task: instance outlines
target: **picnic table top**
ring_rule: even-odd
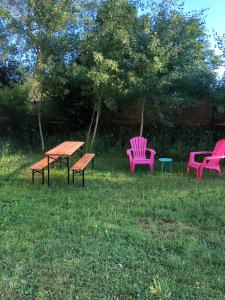
[[[85,143],[81,141],[66,141],[62,143],[51,149],[44,154],[47,156],[69,156],[73,154],[76,151]]]

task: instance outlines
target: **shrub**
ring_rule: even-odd
[[[11,87],[0,88],[0,136],[7,138],[10,136],[17,137],[24,131],[27,118],[28,118],[29,107],[28,103],[29,103],[28,99],[29,87],[26,85],[15,85]]]

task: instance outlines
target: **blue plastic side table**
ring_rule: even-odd
[[[164,165],[170,163],[170,169],[172,172],[172,163],[173,159],[171,158],[159,158],[160,163],[161,161],[162,168],[161,166],[162,170],[163,173],[164,170]]]

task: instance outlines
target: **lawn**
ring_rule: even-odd
[[[129,173],[127,159],[122,157],[104,157],[100,155],[96,156],[95,170],[88,169],[86,176],[86,186],[81,188],[81,178],[77,178],[74,186],[66,186],[66,170],[57,168],[52,171],[52,187],[42,186],[40,179],[37,175],[35,186],[31,184],[31,174],[26,168],[38,159],[38,155],[10,154],[2,156],[0,163],[0,224],[0,246],[0,299],[160,299],[205,299],[225,299],[225,175],[220,177],[213,173],[204,173],[202,182],[196,182],[193,173],[186,178],[182,174],[186,163],[174,163],[172,172],[161,172],[158,164],[153,176],[145,166],[139,166],[134,174]]]

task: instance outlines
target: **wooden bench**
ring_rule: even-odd
[[[73,174],[72,178],[74,184],[74,177],[75,173],[83,175],[82,176],[82,186],[84,186],[84,171],[85,169],[92,160],[92,168],[94,164],[94,160],[93,159],[95,155],[94,153],[86,153],[70,168],[72,170]]]
[[[45,157],[28,168],[32,171],[32,182],[34,185],[34,176],[37,172],[38,173],[42,175],[42,184],[46,183],[45,182],[44,173],[44,169],[48,167],[48,159],[49,158]],[[49,164],[51,164],[53,163],[61,157],[59,156],[55,156],[50,158],[49,159]]]

